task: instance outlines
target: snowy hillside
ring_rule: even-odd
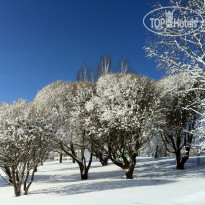
[[[205,168],[204,157],[201,161],[201,165],[197,165],[196,158],[192,158],[187,162],[185,170],[175,170],[175,160],[171,158],[154,159],[150,158],[138,158],[133,180],[128,180],[124,178],[124,173],[120,168],[110,163],[107,167],[102,167],[99,162],[93,162],[89,175],[89,179],[84,181],[80,179],[80,175],[78,166],[70,162],[64,161],[62,165],[55,161],[49,162],[45,162],[43,167],[39,167],[37,174],[36,172],[35,180],[31,187],[28,196],[14,197],[13,187],[8,185],[0,178],[0,204],[9,205],[41,205],[45,204],[54,205],[58,204],[63,205],[69,204],[74,205],[82,204],[85,205],[106,205],[110,204],[115,205],[129,205],[133,204],[148,205],[172,204],[181,205],[203,205],[205,202]]]

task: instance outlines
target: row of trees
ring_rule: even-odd
[[[197,82],[186,72],[167,77],[157,82],[144,77],[133,74],[108,73],[101,76],[96,83],[82,81],[74,83],[58,81],[51,84],[39,91],[34,100],[30,103],[20,100],[10,105],[4,103],[0,107],[0,167],[7,175],[11,184],[13,184],[16,196],[20,196],[22,183],[24,188],[24,193],[27,194],[29,188],[34,179],[34,175],[37,170],[37,167],[45,161],[50,151],[64,152],[71,156],[75,162],[79,165],[81,179],[87,179],[93,156],[97,156],[104,165],[110,159],[115,164],[124,170],[127,179],[132,179],[136,162],[136,158],[145,148],[156,140],[160,140],[168,151],[176,154],[177,169],[184,169],[184,164],[188,160],[191,147],[195,135],[198,120],[201,119],[198,113],[202,110],[202,99],[205,92],[200,89],[192,89],[204,87]],[[90,158],[86,160],[85,153],[88,149],[90,153]],[[81,149],[81,157],[77,156],[76,151]]]

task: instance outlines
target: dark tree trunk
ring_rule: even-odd
[[[159,158],[159,146],[157,145],[155,152],[155,156],[153,157],[158,158]]]
[[[102,166],[107,166],[108,164],[108,159],[103,159],[101,162]]]
[[[81,179],[84,180],[88,179],[88,173],[92,162],[92,158],[93,154],[90,154],[90,158],[87,166],[86,163],[86,159],[83,155],[82,160],[83,163],[79,163],[77,160],[77,162],[80,168]]]
[[[25,189],[24,187],[24,195],[27,195],[28,193],[28,191],[31,185],[32,184],[34,179],[35,169],[37,169],[37,166],[35,166],[31,176],[30,183],[29,181],[28,185],[25,186],[25,184],[27,184],[28,177],[24,185]],[[28,173],[28,175],[29,175],[29,174]]]
[[[126,171],[126,179],[133,179],[133,173],[134,169],[128,169],[128,171]]]
[[[24,180],[24,191],[26,191],[27,182],[29,175],[29,173],[31,172],[27,171],[26,176]]]
[[[189,151],[187,151],[185,156],[181,156],[181,152],[179,151],[177,151],[176,156],[176,169],[181,170],[185,169],[184,168],[184,166],[186,162],[189,158]]]
[[[128,168],[126,172],[126,179],[133,179],[133,173],[135,168],[136,162],[136,156],[135,155],[130,159],[131,161]]]
[[[72,155],[76,156],[74,149],[74,147],[73,143],[70,143],[70,144]],[[72,163],[75,163],[76,162],[74,158],[72,158]]]
[[[108,158],[100,157],[99,158],[100,162],[102,166],[107,166],[108,164]]]
[[[81,173],[81,179],[83,180],[87,180],[88,178],[88,172],[83,170]]]
[[[184,164],[180,162],[177,162],[176,169],[179,170],[183,170],[184,168]]]
[[[19,176],[17,170],[16,173],[16,181],[19,182]]]
[[[5,165],[4,170],[9,179],[9,181],[12,185],[13,184],[12,175],[11,171],[9,167],[6,166]]]
[[[92,158],[93,154],[91,152],[90,154],[90,158],[88,162],[88,166],[86,163],[86,158],[84,156],[84,149],[81,150],[81,160],[75,155],[73,153],[70,148],[68,152],[64,147],[66,145],[61,144],[61,148],[64,152],[72,157],[77,163],[79,165],[81,177],[82,180],[88,179],[88,172],[92,162]]]
[[[35,167],[34,170],[34,172],[37,172],[37,167]]]
[[[61,152],[60,154],[59,163],[62,163],[63,154]]]
[[[13,184],[15,196],[17,197],[21,195],[21,184],[18,183],[20,182],[16,182],[16,177],[15,168],[12,168],[12,172],[11,170],[12,176]]]
[[[91,153],[89,161],[87,167],[86,164],[86,159],[87,158],[83,157],[82,161],[85,163],[78,166],[80,166],[81,179],[83,180],[87,180],[88,179],[88,175],[89,169],[91,165],[92,161],[92,155]]]
[[[21,162],[24,164],[20,167],[22,168],[18,171],[17,172],[17,167],[13,166],[11,167],[11,171],[13,183],[14,191],[16,196],[20,196],[21,194],[21,185],[22,185],[25,173],[26,165],[26,161],[23,161],[25,162]]]
[[[122,158],[122,160],[117,160],[115,155],[114,154],[113,152],[111,155],[111,151],[109,157],[114,164],[118,166],[124,170],[127,170],[125,171],[126,179],[131,179],[133,178],[133,174],[136,163],[136,161],[137,153],[131,154],[129,154],[130,161],[129,159],[128,161],[128,159],[123,153]]]
[[[185,169],[184,168],[183,164],[181,164],[181,153],[179,149],[176,153],[176,169],[183,170],[181,169]]]

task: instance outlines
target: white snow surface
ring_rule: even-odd
[[[78,166],[70,161],[65,161],[61,164],[56,161],[45,162],[43,166],[38,168],[38,171],[35,176],[35,181],[31,186],[27,196],[15,197],[12,186],[8,185],[0,178],[0,205],[70,205],[133,205],[205,205],[205,158],[201,158],[201,165],[198,166],[196,158],[192,158],[186,163],[185,170],[175,170],[175,158],[163,158],[159,159],[147,158],[142,158],[137,158],[137,162],[134,174],[134,179],[130,180],[126,180],[124,176],[124,171],[110,162],[108,166],[102,167],[99,162],[96,161],[92,163],[89,174],[89,179],[82,181],[80,178],[79,170]]]

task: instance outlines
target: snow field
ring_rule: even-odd
[[[174,205],[203,205],[205,201],[205,164],[198,166],[195,158],[192,158],[187,162],[185,170],[175,170],[175,158],[164,158],[160,159],[144,158],[137,158],[137,162],[133,180],[125,180],[124,171],[111,163],[107,167],[102,167],[98,161],[93,162],[89,174],[89,180],[81,180],[78,166],[70,161],[64,161],[60,165],[57,161],[45,162],[43,166],[38,168],[34,181],[27,196],[15,197],[12,186],[6,185],[4,181],[0,178],[0,204],[9,205],[43,205],[47,204],[52,205],[65,205],[69,204],[74,205],[82,204],[87,205],[126,205],[136,204],[141,205],[163,205],[167,204]]]

